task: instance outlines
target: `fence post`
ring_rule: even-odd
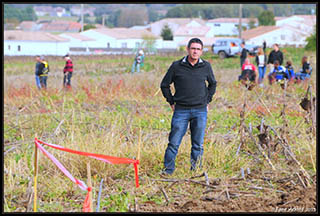
[[[88,183],[87,181],[88,187],[92,188],[91,177],[91,173],[90,162],[88,162],[87,165],[87,173]],[[89,198],[90,208],[90,212],[93,212],[93,208],[92,197],[92,189],[89,193]]]
[[[35,138],[35,145],[34,162],[34,201],[33,206],[34,212],[37,212],[37,179],[38,163],[38,150],[36,142],[37,141],[36,139],[38,138]]]

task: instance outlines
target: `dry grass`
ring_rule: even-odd
[[[95,201],[101,177],[105,180],[105,194],[114,194],[127,190],[129,202],[135,195],[142,201],[147,198],[160,203],[162,199],[157,194],[157,186],[149,178],[159,178],[158,174],[162,168],[164,151],[167,145],[172,111],[158,90],[162,78],[171,62],[179,57],[175,56],[147,58],[145,71],[134,75],[127,73],[131,66],[131,57],[113,57],[109,59],[100,56],[91,58],[84,63],[84,58],[78,58],[83,71],[76,70],[72,80],[73,89],[70,93],[62,90],[62,75],[55,64],[61,66],[60,59],[50,59],[53,70],[48,80],[48,92],[40,92],[35,89],[33,72],[16,75],[16,69],[5,70],[4,115],[4,174],[5,212],[22,212],[27,210],[27,205],[22,203],[27,201],[26,191],[33,175],[33,155],[35,134],[44,141],[64,146],[75,150],[129,158],[137,157],[139,134],[141,128],[141,152],[139,169],[141,184],[140,189],[134,190],[134,174],[132,165],[109,165],[97,160],[48,149],[77,178],[86,181],[86,163],[90,161]],[[279,116],[282,106],[283,90],[278,86],[256,88],[248,93],[237,81],[238,70],[232,68],[220,69],[221,60],[215,58],[212,62],[218,85],[217,91],[211,104],[204,146],[203,168],[211,178],[227,179],[239,175],[240,168],[255,170],[270,170],[269,165],[257,151],[256,147],[248,136],[239,156],[235,155],[240,142],[239,130],[240,114],[246,94],[248,107],[244,125],[258,126],[263,116],[266,123],[278,130],[282,127],[282,120]],[[48,159],[41,155],[38,185],[39,211],[80,211],[84,193],[67,179]],[[305,121],[306,112],[299,106],[300,100],[304,96],[306,88],[302,85],[295,85],[287,89],[288,96],[287,115],[290,146],[303,167],[312,175],[316,173],[316,136],[308,131],[312,123]],[[177,158],[175,178],[190,178],[190,136],[188,133],[182,141]],[[282,152],[273,154],[271,158],[277,169],[290,171],[299,169],[296,165],[286,159]],[[120,211],[122,202],[114,203],[104,200],[104,210],[114,210],[110,207],[119,206],[114,211]],[[5,63],[20,62],[21,58],[16,59],[5,59]],[[315,85],[315,71],[311,81],[314,93]],[[238,59],[227,59],[231,62],[238,62]],[[249,156],[244,152],[251,152],[254,156]],[[28,70],[32,70],[34,65],[29,65]],[[257,135],[258,131],[253,129],[253,134]],[[254,157],[261,159],[258,164]],[[97,60],[99,64],[89,63]],[[312,66],[316,72],[316,65]],[[62,119],[62,124],[57,128]],[[110,71],[106,72],[107,67]]]

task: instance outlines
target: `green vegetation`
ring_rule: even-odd
[[[161,36],[163,39],[164,40],[173,40],[173,34],[171,30],[168,25],[165,25],[161,31]]]
[[[307,45],[305,47],[306,50],[316,51],[317,45],[317,40],[316,25],[314,28],[314,33],[307,38],[306,37]]]
[[[272,11],[263,11],[263,13],[262,11],[258,17],[259,25],[264,26],[270,26],[275,25],[274,15]]]
[[[12,22],[15,20],[20,22],[25,21],[36,21],[37,19],[37,17],[34,11],[32,6],[29,6],[24,9],[20,9],[13,7],[9,4],[4,4],[4,9],[3,7],[4,15],[4,23],[7,23]]]

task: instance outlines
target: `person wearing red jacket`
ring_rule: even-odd
[[[249,87],[249,90],[253,90],[252,89],[257,83],[258,85],[258,73],[256,67],[251,63],[250,62],[249,58],[246,58],[244,63],[242,66],[242,72],[238,79],[241,83],[247,87],[247,81],[249,80],[251,83]]]
[[[64,74],[63,86],[67,88],[71,88],[71,79],[73,71],[73,64],[71,58],[70,59],[69,55],[65,55],[64,58],[66,62],[63,72]]]

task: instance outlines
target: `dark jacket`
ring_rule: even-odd
[[[266,42],[264,40],[263,45],[263,50],[265,53],[266,46]]]
[[[188,108],[199,108],[204,107],[211,102],[216,90],[216,85],[217,83],[214,76],[210,63],[201,59],[199,59],[198,63],[193,66],[187,60],[188,56],[186,56],[180,60],[173,62],[169,68],[161,83],[161,88],[163,96],[166,98],[167,102],[171,105],[175,104],[175,108],[179,109]],[[174,83],[175,93],[173,96],[170,89],[170,83]],[[208,86],[206,85],[206,81],[208,82]]]
[[[35,75],[39,76],[42,72],[41,65],[43,64],[41,62],[37,62],[35,68]]]
[[[302,71],[300,72],[308,74],[310,73],[310,63],[306,62],[304,62],[302,67]],[[308,69],[309,72],[307,72]]]
[[[241,67],[247,57],[248,50],[244,47],[241,52],[240,59],[241,65]]]
[[[265,53],[264,55],[264,66],[266,66],[267,62],[267,57]],[[255,60],[258,67],[259,67],[259,56],[257,55]]]
[[[283,62],[283,53],[279,50],[276,52],[274,49],[269,55],[268,60],[268,64],[274,64],[274,61],[276,60],[280,61],[279,62],[281,66]]]

